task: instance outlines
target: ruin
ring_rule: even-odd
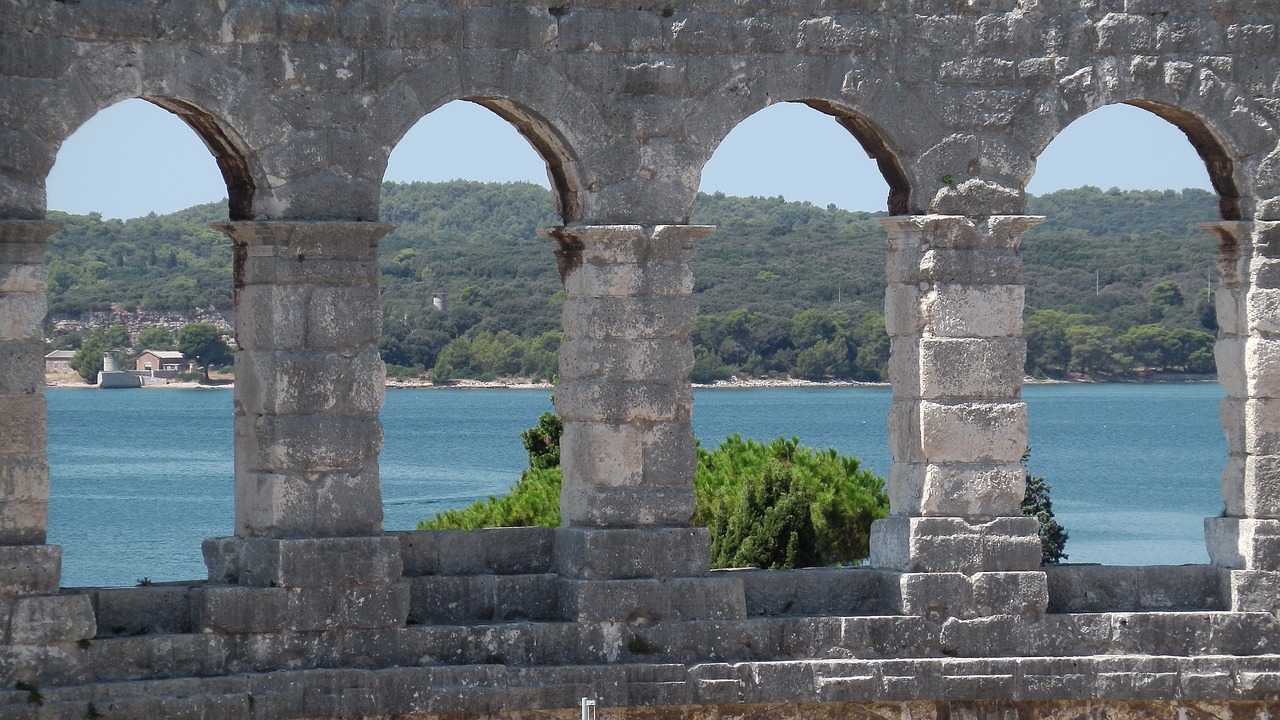
[[[607,717],[1085,718],[1262,718],[1280,715],[1280,14],[1274,0],[708,0],[435,0],[0,0],[0,718],[390,718],[576,716],[585,696]],[[776,102],[802,102],[842,123],[876,161],[889,187],[887,325],[892,339],[891,516],[874,526],[871,568],[709,572],[706,532],[686,526],[693,501],[689,331],[695,312],[688,261],[706,228],[687,225],[703,164],[737,122]],[[1034,521],[1017,515],[1026,427],[1022,380],[1020,236],[1039,219],[1024,215],[1024,189],[1041,151],[1072,120],[1112,102],[1139,106],[1178,126],[1203,159],[1220,200],[1220,221],[1205,226],[1220,248],[1217,357],[1230,459],[1220,478],[1225,514],[1205,520],[1209,566],[1039,568]],[[144,98],[180,116],[213,152],[228,186],[236,284],[235,527],[204,544],[208,580],[147,587],[65,591],[59,587],[60,548],[45,543],[48,488],[43,387],[44,245],[59,225],[46,221],[44,182],[61,142],[96,112],[126,98]],[[379,186],[391,148],[426,113],[457,98],[479,103],[512,123],[545,159],[565,225],[550,230],[567,295],[557,408],[565,422],[563,528],[384,534],[378,474],[382,389],[376,259]]]

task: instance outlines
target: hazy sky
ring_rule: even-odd
[[[195,133],[173,115],[142,100],[129,100],[98,113],[63,144],[47,182],[50,209],[123,218],[173,211],[226,197],[225,188],[214,161]],[[768,108],[747,119],[727,137],[703,171],[702,191],[741,195],[776,196],[857,210],[884,210],[886,188],[875,167],[851,136],[829,117],[802,105],[786,103]],[[1068,127],[1044,152],[1028,191],[1037,194],[1084,185],[1128,189],[1209,188],[1207,172],[1185,137],[1173,126],[1145,111],[1122,105],[1097,110]],[[487,181],[531,181],[547,186],[545,166],[524,139],[496,115],[472,103],[454,102],[424,117],[405,137],[392,154],[385,179],[394,181],[467,179]]]

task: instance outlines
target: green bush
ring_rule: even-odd
[[[691,524],[711,528],[713,540],[713,567],[743,566],[796,567],[813,564],[828,565],[860,560],[868,555],[870,524],[888,513],[888,502],[883,479],[861,468],[859,458],[841,456],[835,449],[817,450],[800,445],[798,438],[779,438],[766,445],[734,434],[711,452],[699,447],[695,486],[698,502]],[[799,544],[793,553],[786,548],[793,534]],[[800,505],[808,508],[808,514],[794,512]],[[789,552],[796,564],[787,564]]]
[[[860,468],[859,459],[841,456],[833,449],[818,451],[799,445],[797,438],[776,440],[767,445],[733,435],[714,451],[698,450],[698,466],[694,481],[698,503],[691,524],[709,528],[713,539],[713,567],[755,567],[784,568],[834,564],[858,560],[867,556],[870,524],[887,513],[888,504],[882,479]],[[562,479],[559,463],[559,439],[564,427],[553,413],[543,413],[537,425],[521,434],[531,464],[506,496],[494,496],[463,509],[446,511],[418,524],[419,529],[474,529],[483,527],[520,526],[556,527],[560,524],[559,501]]]
[[[1070,533],[1055,519],[1050,495],[1051,487],[1043,477],[1032,475],[1026,472],[1026,487],[1021,509],[1023,516],[1036,517],[1039,523],[1039,534],[1042,551],[1041,565],[1058,564],[1069,557],[1064,551]],[[1023,459],[1024,464],[1029,458],[1029,449]]]

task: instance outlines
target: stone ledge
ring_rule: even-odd
[[[581,697],[592,698],[613,717],[697,719],[704,716],[710,705],[731,706],[734,713],[785,713],[785,717],[895,717],[920,719],[942,717],[1076,717],[1104,710],[1107,717],[1181,717],[1183,709],[1225,720],[1264,717],[1277,710],[1277,656],[1249,658],[1207,657],[1193,663],[1165,657],[1098,656],[1064,662],[1040,657],[973,661],[938,658],[906,660],[786,661],[685,665],[639,663],[585,667],[514,668],[501,665],[281,671],[220,678],[185,678],[40,689],[42,705],[33,706],[26,690],[0,690],[0,715],[17,719],[84,716],[90,704],[105,716],[257,718],[341,718],[376,716],[436,719],[447,713],[476,713],[515,718],[532,709],[565,720],[577,717]],[[678,707],[652,706],[654,701],[687,703]]]
[[[555,529],[555,545],[552,570],[565,577],[586,580],[607,580],[684,577],[698,577],[707,575],[710,561],[710,533],[703,527],[664,527],[612,529],[581,527],[563,527]]]
[[[1045,567],[1049,592],[1049,613],[1064,613],[1138,611],[1227,610],[1223,599],[1221,569],[1208,565],[1120,567],[1095,565],[1060,565]]]
[[[520,528],[493,528],[468,531],[445,530],[389,532],[388,536],[399,538],[405,576],[448,575],[482,575],[486,574],[511,575],[548,573],[551,569],[555,532],[553,528],[524,527]]]

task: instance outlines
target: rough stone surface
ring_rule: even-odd
[[[611,717],[959,718],[1206,717],[1255,720],[1280,714],[1280,637],[1274,613],[1280,567],[1280,410],[1280,103],[1280,8],[1262,0],[838,0],[817,3],[711,0],[668,5],[618,2],[134,2],[0,3],[0,543],[0,716],[21,719],[87,717],[319,718],[576,717],[583,696]],[[101,108],[139,96],[180,114],[216,157],[227,183],[236,263],[236,537],[207,541],[208,583],[58,593],[59,549],[43,545],[48,486],[40,358],[44,318],[45,179],[63,141]],[[1024,215],[1024,188],[1048,142],[1081,115],[1111,103],[1132,103],[1177,124],[1200,153],[1219,196],[1222,221],[1205,226],[1219,243],[1218,362],[1230,459],[1221,476],[1226,514],[1205,524],[1213,566],[1167,569],[1039,568],[1034,522],[1014,516],[1027,421],[1021,397],[1023,285],[1019,239],[1040,219]],[[689,261],[704,228],[687,226],[705,162],[730,130],[763,107],[794,100],[836,117],[875,159],[888,184],[886,326],[892,338],[891,513],[872,530],[873,568],[706,573],[706,537],[685,527],[694,505],[690,329],[696,314]],[[563,528],[383,536],[377,462],[382,398],[377,281],[378,195],[389,152],[424,114],[465,97],[511,121],[545,160],[564,227],[549,230],[566,294],[558,408],[565,418]]]

